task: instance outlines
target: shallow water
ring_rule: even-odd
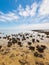
[[[33,31],[27,30],[11,30],[7,29],[9,30],[0,30],[0,34],[1,33],[5,35],[13,34],[24,33],[33,33]]]

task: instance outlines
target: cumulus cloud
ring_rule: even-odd
[[[0,11],[0,21],[5,22],[10,21],[8,22],[15,20],[16,20],[20,17],[16,15],[16,13],[11,12],[4,14],[4,13]]]
[[[49,0],[43,0],[40,6],[39,13],[41,15],[49,15]]]

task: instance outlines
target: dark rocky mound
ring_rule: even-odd
[[[2,38],[1,36],[0,39]]]
[[[34,55],[36,57],[44,58],[43,57],[43,55],[38,53],[39,52],[35,52]]]
[[[31,45],[33,43],[29,42],[28,41],[28,45]]]
[[[12,42],[10,41],[8,41],[7,47],[11,47],[12,46]]]
[[[48,48],[44,45],[42,45],[40,46],[44,49]]]
[[[28,39],[29,39],[29,37],[25,37]]]
[[[36,65],[44,65],[44,63],[42,62],[35,62]]]
[[[32,35],[29,36],[32,38]]]
[[[28,48],[31,50],[35,50],[35,47],[31,46]]]
[[[15,38],[19,41],[20,41],[20,38]]]
[[[17,43],[17,39],[13,38],[12,37],[12,42],[13,44]]]
[[[21,47],[22,47],[22,43],[19,41],[17,44]]]
[[[39,53],[40,51],[40,53],[45,52],[43,51],[47,48],[46,47],[45,45],[40,45],[42,46],[37,45],[36,47]]]
[[[6,37],[3,37],[3,39],[6,39]]]
[[[23,34],[22,41],[27,39],[25,37],[25,36]]]
[[[0,50],[2,48],[1,44],[0,46]]]
[[[32,39],[32,42],[35,43],[35,39]]]
[[[48,34],[46,37],[49,38]]]
[[[39,43],[40,41],[37,39],[36,41]]]

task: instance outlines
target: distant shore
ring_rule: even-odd
[[[42,29],[44,30],[40,29],[42,30],[31,30],[34,31],[47,34],[48,36],[49,34],[49,29],[44,29],[46,30]]]

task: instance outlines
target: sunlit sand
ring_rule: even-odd
[[[35,35],[32,34],[34,33],[20,33],[22,34],[17,34],[4,37],[5,38],[1,37],[0,40],[0,65],[49,65],[49,37],[47,37],[47,36],[44,32],[44,35],[41,35],[41,32],[40,34],[38,33]]]

